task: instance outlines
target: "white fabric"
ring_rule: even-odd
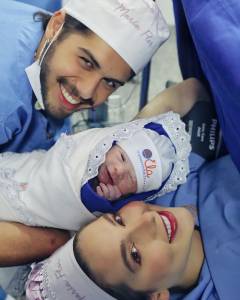
[[[81,269],[76,260],[73,251],[73,237],[69,242],[59,249],[48,259],[44,261],[41,267],[41,272],[40,277],[44,278],[41,284],[41,292],[45,300],[73,300],[71,299],[80,300],[94,300],[98,299],[111,300],[116,299],[109,295],[96,285],[93,281],[89,279]],[[31,283],[30,279],[27,283],[27,288]],[[31,273],[29,277],[31,279]]]
[[[42,96],[41,83],[40,77],[41,71],[41,66],[44,58],[47,52],[53,43],[57,38],[62,29],[63,25],[64,24],[62,24],[56,33],[53,38],[49,43],[45,49],[45,46],[43,47],[38,59],[34,61],[32,65],[28,66],[25,70],[27,76],[33,91],[36,97],[37,101],[35,105],[35,109],[40,110],[40,109],[45,110],[44,101]]]
[[[162,174],[162,181],[165,181],[170,174],[170,173],[172,169],[172,164],[174,164],[176,160],[176,155],[175,150],[172,143],[171,142],[166,136],[160,136],[160,138],[159,139],[159,134],[154,131],[148,129],[144,129],[146,130],[149,137],[153,140],[158,152],[159,152],[161,162]]]
[[[176,149],[176,153],[174,163],[174,167],[169,179],[160,194],[174,190],[181,183],[185,182],[188,171],[188,157],[190,150],[189,137],[184,129],[185,127],[177,114],[171,112],[154,118],[138,120],[125,124],[118,125],[113,127],[92,129],[69,136],[63,135],[53,147],[48,151],[37,151],[30,153],[24,153],[20,154],[12,153],[0,153],[0,220],[16,221],[29,225],[55,227],[71,230],[77,230],[88,221],[96,217],[88,211],[82,203],[80,197],[80,192],[81,188],[88,180],[97,176],[99,166],[104,162],[106,153],[112,146],[113,142],[127,139],[131,142],[135,133],[142,130],[145,124],[152,122],[159,122],[167,132]]]
[[[160,151],[157,151],[162,149],[157,149],[153,141],[147,134],[147,130],[143,129],[143,130],[136,133],[133,137],[132,144],[127,140],[119,141],[118,145],[125,151],[133,165],[137,180],[137,193],[155,190],[161,186],[162,182],[162,176],[161,155]],[[161,135],[157,135],[156,139],[161,139]]]
[[[169,29],[162,15],[158,4],[152,0],[139,0],[135,1],[131,0],[76,0],[70,0],[63,8],[67,13],[84,24],[107,43],[126,61],[136,74],[145,66],[152,56],[164,41],[166,41],[169,36]]]

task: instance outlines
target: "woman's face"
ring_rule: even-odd
[[[165,208],[140,202],[132,202],[121,209],[116,215],[110,214],[104,215],[83,229],[79,236],[80,245],[82,251],[83,257],[97,278],[101,278],[102,282],[112,285],[125,284],[134,290],[143,291],[160,291],[178,285],[181,281],[187,266],[191,246],[191,242],[194,229],[194,221],[190,212],[184,208]]]

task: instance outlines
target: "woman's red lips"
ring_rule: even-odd
[[[177,229],[177,221],[175,217],[171,212],[167,211],[161,211],[157,213],[162,217],[163,223],[167,233],[169,240],[170,244],[172,242],[175,236]]]

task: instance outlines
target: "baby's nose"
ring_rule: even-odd
[[[124,176],[125,172],[125,168],[120,164],[119,163],[116,167],[115,165],[114,171],[115,175],[120,179],[122,179]]]

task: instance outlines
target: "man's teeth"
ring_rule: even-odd
[[[63,86],[61,86],[61,90],[66,100],[72,104],[79,104],[79,101],[74,99],[67,91]]]
[[[169,242],[171,240],[171,236],[172,230],[171,229],[171,225],[167,217],[162,215],[163,216],[161,216],[166,228],[168,236]]]

